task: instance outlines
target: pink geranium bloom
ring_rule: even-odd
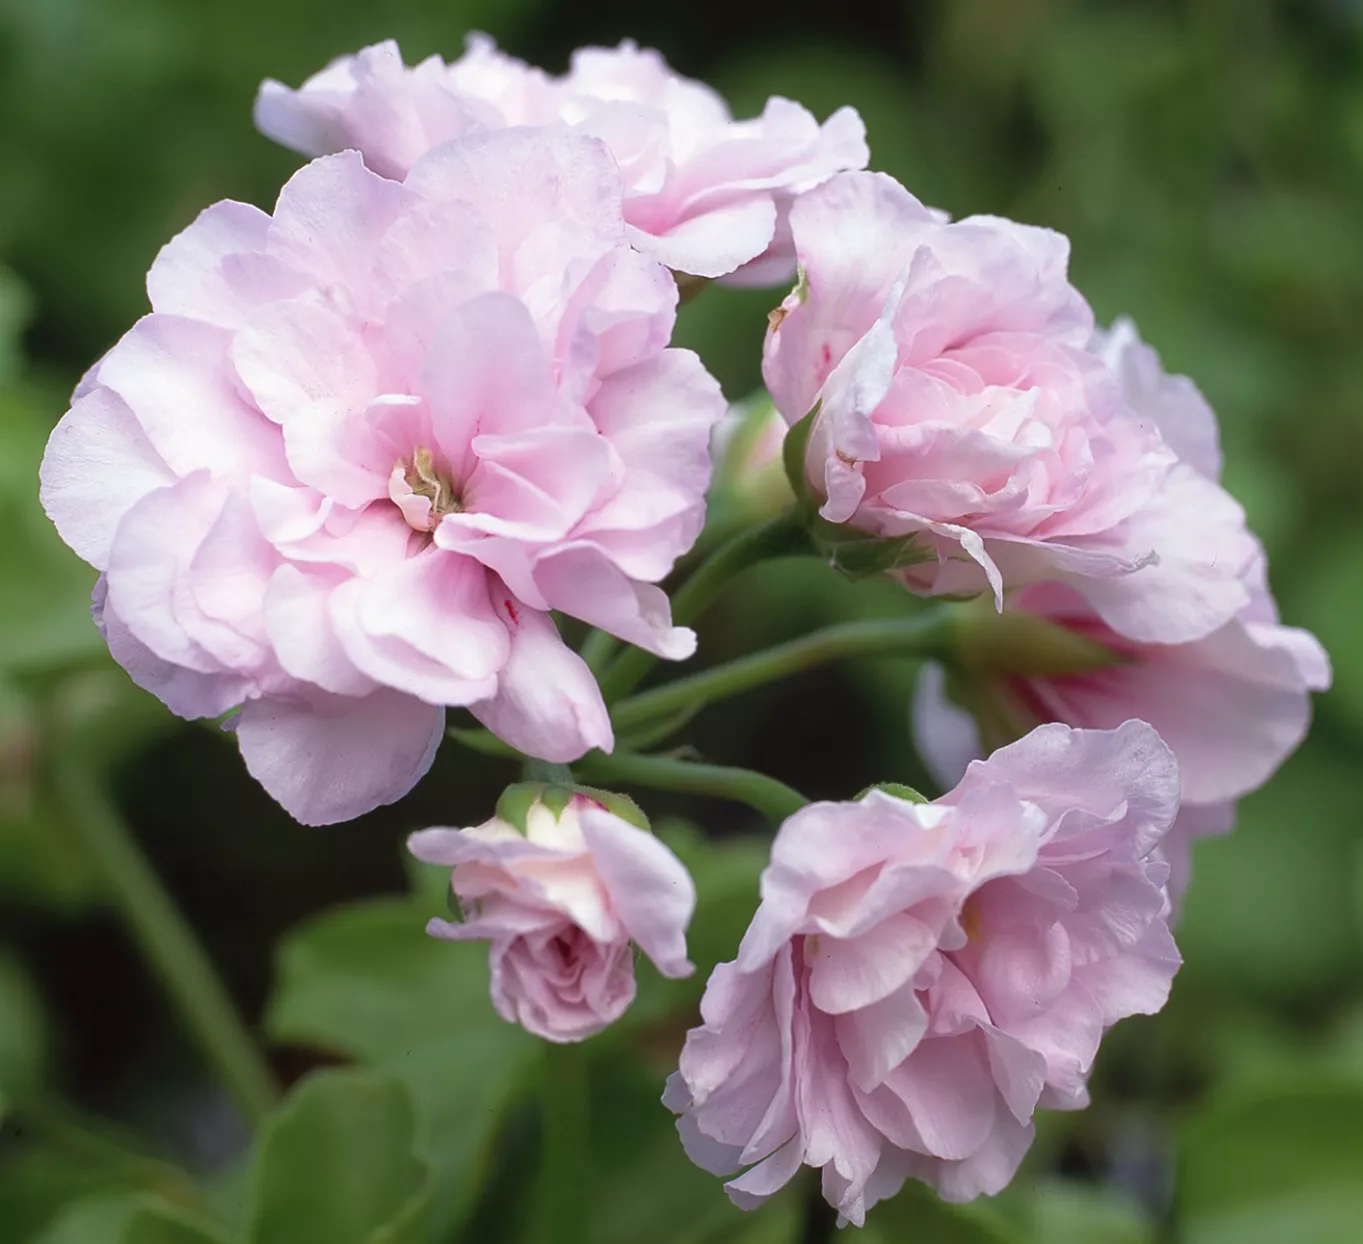
[[[638,946],[664,976],[681,979],[695,970],[686,957],[685,932],[696,903],[691,875],[664,844],[586,795],[574,794],[557,812],[541,799],[530,805],[523,828],[498,817],[467,829],[430,828],[410,836],[408,847],[419,860],[452,867],[451,888],[466,917],[460,924],[434,919],[427,926],[431,935],[453,941],[490,941],[492,999],[500,1016],[551,1042],[576,1042],[599,1032],[624,1014],[636,994],[631,942]]]
[[[609,720],[591,672],[559,639],[548,611],[558,609],[670,659],[690,655],[695,636],[670,624],[667,598],[656,586],[703,525],[710,431],[725,409],[718,387],[691,352],[667,348],[678,295],[668,271],[627,246],[616,164],[598,141],[560,129],[484,132],[431,151],[401,184],[377,176],[352,152],[312,162],[284,186],[273,216],[238,202],[216,204],[162,251],[147,278],[153,309],[99,362],[52,436],[42,468],[44,505],[67,543],[103,573],[96,610],[115,658],[182,717],[218,716],[240,705],[233,723],[248,768],[295,817],[310,824],[343,820],[403,795],[430,765],[447,705],[464,705],[522,752],[560,763],[612,742]]]
[[[1182,894],[1190,838],[1231,828],[1231,802],[1264,784],[1306,735],[1311,717],[1310,692],[1329,688],[1329,658],[1311,633],[1281,624],[1268,585],[1262,552],[1241,573],[1247,601],[1236,616],[1208,636],[1183,644],[1138,643],[1116,633],[1074,589],[1058,583],[1025,588],[1009,597],[1008,610],[1034,614],[1109,648],[1121,660],[1104,668],[1044,677],[970,671],[967,698],[979,721],[948,700],[944,675],[938,666],[925,667],[914,703],[914,727],[920,750],[943,786],[957,782],[969,761],[1047,721],[1082,727],[1110,728],[1132,717],[1152,723],[1178,758],[1184,808],[1164,847],[1176,874],[1170,890]],[[1219,438],[1214,413],[1188,378],[1165,375],[1153,350],[1141,341],[1129,320],[1094,338],[1092,347],[1120,376],[1125,402],[1140,417],[1153,422],[1187,465],[1214,481],[1220,474]]]
[[[780,283],[794,271],[794,253],[784,219],[793,196],[841,170],[864,167],[869,157],[863,124],[853,108],[841,108],[821,126],[805,108],[781,97],[771,97],[760,117],[736,121],[716,91],[673,72],[658,53],[625,40],[615,49],[585,48],[575,52],[569,73],[556,79],[501,52],[484,36],[472,36],[464,56],[450,65],[434,56],[408,69],[392,40],[340,59],[295,90],[273,80],[263,83],[255,107],[256,124],[267,136],[310,157],[354,147],[374,170],[399,179],[430,146],[479,128],[565,122],[606,142],[622,168],[626,188],[624,209],[632,243],[682,273],[706,278],[741,272],[744,283]]]
[[[1069,583],[1114,630],[1137,641],[1174,643],[1201,638],[1230,620],[1248,601],[1242,575],[1256,554],[1240,508],[1216,483],[1180,461],[1155,424],[1127,406],[1115,370],[1087,349],[1093,330],[1092,312],[1065,276],[1069,245],[1060,234],[988,216],[949,222],[884,175],[847,173],[804,195],[791,210],[791,225],[803,272],[801,283],[772,318],[763,372],[778,407],[792,424],[819,406],[806,460],[823,518],[888,538],[913,537],[909,563],[898,572],[911,589],[941,596],[991,591],[999,608],[1007,591],[1035,582]]]
[[[823,1194],[845,1219],[861,1225],[867,1209],[915,1176],[954,1202],[997,1192],[1009,1182],[1031,1141],[1036,1108],[1076,1109],[1087,1103],[1086,1082],[1105,1027],[1126,1016],[1160,1010],[1180,960],[1165,921],[1167,865],[1153,856],[1177,809],[1177,771],[1172,755],[1147,725],[1131,721],[1114,731],[1080,731],[1049,724],[970,768],[960,786],[932,804],[917,804],[874,790],[855,802],[811,804],[781,826],[762,883],[762,902],[733,962],[716,967],[664,1101],[681,1114],[678,1127],[692,1160],[718,1174],[741,1172],[725,1186],[736,1204],[750,1208],[785,1185],[802,1164],[822,1168]]]

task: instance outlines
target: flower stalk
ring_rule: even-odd
[[[545,1042],[542,1072],[541,1103],[543,1157],[542,1161],[541,1238],[544,1244],[586,1244],[589,1237],[590,1167],[588,1152],[588,1092],[584,1052],[580,1045]]]
[[[159,978],[200,1047],[252,1125],[259,1125],[277,1104],[278,1092],[271,1072],[201,944],[135,842],[130,829],[118,813],[89,766],[74,758],[59,763],[57,777],[72,827],[105,875],[109,890],[133,938]]]

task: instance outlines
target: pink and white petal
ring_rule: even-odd
[[[279,299],[300,292],[300,277],[264,256],[270,217],[252,205],[226,200],[206,208],[196,220],[161,249],[147,274],[147,290],[154,312],[186,317],[229,328],[239,328],[248,323],[263,293]]]
[[[277,202],[268,240],[268,251],[324,286],[334,284],[349,291],[356,300],[355,310],[362,315],[379,309],[372,305],[373,260],[384,234],[401,214],[415,204],[413,197],[401,184],[386,179],[366,168],[358,151],[346,151],[316,159],[302,168],[283,186]]]
[[[965,1203],[982,1196],[992,1196],[1002,1191],[1013,1179],[1034,1138],[1034,1128],[1017,1121],[1010,1113],[998,1112],[994,1126],[984,1144],[965,1160],[956,1162],[938,1162],[921,1172],[915,1168],[914,1173],[934,1187],[943,1200],[953,1203]]]
[[[804,1155],[801,1138],[797,1135],[766,1158],[723,1186],[732,1202],[741,1209],[753,1210],[786,1185],[800,1169]]]
[[[398,563],[366,580],[351,580],[340,587],[331,597],[331,614],[340,643],[355,666],[377,681],[436,703],[467,705],[495,694],[497,675],[509,656],[510,641],[489,600],[485,571],[475,561],[432,548],[421,555]]]
[[[363,698],[319,696],[309,700],[255,700],[243,707],[235,731],[248,770],[297,821],[309,825],[326,825],[349,820],[403,797],[429,769],[444,731],[444,711],[402,693],[382,688]]]
[[[997,1090],[983,1051],[979,1031],[958,1037],[933,1038],[920,1042],[911,1055],[886,1078],[885,1083],[904,1104],[928,1154],[958,1160],[969,1157],[986,1142],[997,1117]]]
[[[40,469],[40,500],[64,541],[83,559],[101,570],[107,569],[112,541],[119,522],[136,503],[156,489],[173,485],[177,479],[147,438],[131,410],[115,393],[98,385],[76,401],[52,431]]]
[[[481,131],[438,146],[417,162],[406,179],[407,190],[433,200],[467,197],[469,186],[478,186],[478,201],[487,205],[486,215],[498,232],[498,245],[505,251],[520,244],[543,220],[559,220],[577,227],[598,245],[617,246],[625,241],[619,205],[622,191],[619,169],[605,144],[557,125]]]
[[[988,759],[972,762],[959,789],[946,798],[956,803],[964,789],[975,783],[1006,782],[1023,798],[1059,810],[1084,810],[1103,817],[1119,814],[1131,830],[1131,849],[1138,858],[1148,853],[1166,833],[1179,807],[1178,766],[1172,752],[1148,723],[1130,720],[1114,730],[1076,730],[1059,723],[1041,725],[1016,742],[993,752]]]
[[[228,356],[231,334],[225,329],[177,316],[145,315],[109,352],[100,363],[99,382],[123,398],[158,453],[176,475],[182,476],[207,467],[218,477],[246,479],[253,474],[291,483],[279,430],[240,397]]]
[[[596,870],[606,888],[615,911],[628,934],[664,976],[675,979],[689,976],[695,969],[686,956],[685,932],[695,908],[696,891],[689,873],[673,853],[655,836],[604,810],[588,807],[581,812],[582,830]]]
[[[1120,634],[1140,642],[1168,644],[1185,643],[1205,637],[1235,617],[1250,599],[1243,577],[1259,555],[1259,546],[1246,528],[1243,509],[1222,488],[1184,463],[1175,467],[1155,501],[1123,524],[1119,530],[1127,550],[1141,555],[1153,550],[1159,558],[1132,573],[1114,578],[1076,578],[1071,581],[1110,627]]]
[[[583,660],[563,643],[549,615],[509,598],[497,599],[497,611],[510,635],[510,653],[498,676],[496,696],[469,706],[474,715],[489,729],[524,754],[555,763],[570,763],[595,747],[609,753],[614,743],[610,719],[594,676]]]
[[[255,311],[250,326],[234,334],[230,352],[235,370],[261,412],[272,421],[286,426],[295,414],[322,400],[354,412],[362,409],[380,390],[378,370],[362,334],[362,324],[312,296],[269,305]]]
[[[929,1018],[913,988],[902,988],[872,1004],[836,1017],[835,1026],[839,1048],[847,1060],[849,1080],[860,1092],[869,1093],[882,1084],[890,1073],[912,1053],[926,1033]]]
[[[481,433],[517,433],[571,420],[553,386],[548,352],[523,301],[506,292],[494,292],[478,296],[459,306],[443,325],[423,370],[422,391],[428,400],[435,441],[451,467],[457,485],[467,478],[473,466],[471,443]]]
[[[222,511],[228,490],[210,480],[207,471],[199,471],[170,486],[147,494],[125,514],[115,535],[107,573],[108,603],[138,641],[167,662],[203,673],[224,673],[224,667],[186,629],[186,621],[193,621],[196,611],[184,612],[189,600],[185,577],[195,553]]]
[[[695,276],[713,278],[726,275],[763,253],[771,242],[776,227],[776,208],[770,194],[753,194],[738,201],[705,210],[655,232],[646,215],[640,212],[634,199],[626,199],[625,206],[629,240],[637,249],[676,271]]]
[[[290,564],[284,564],[275,571],[267,587],[264,600],[264,623],[277,660],[287,673],[338,695],[363,696],[376,689],[377,683],[357,669],[336,637],[330,614],[330,596],[344,578],[320,569],[314,573]]]
[[[695,653],[696,635],[690,628],[672,626],[668,596],[657,587],[633,581],[616,568],[599,547],[586,542],[568,545],[540,560],[535,567],[534,579],[548,605],[668,660],[683,660]]]
[[[92,612],[113,658],[137,685],[155,696],[179,717],[190,719],[218,717],[242,702],[249,690],[249,681],[233,672],[206,673],[173,664],[159,657],[137,639],[107,603],[105,581],[102,576],[96,586]]]

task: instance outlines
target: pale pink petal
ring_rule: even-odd
[[[469,706],[476,717],[493,732],[526,755],[557,763],[573,762],[594,747],[609,753],[614,741],[610,719],[595,678],[581,658],[564,645],[550,616],[494,591],[496,610],[510,637],[510,654],[499,673],[496,696]]]
[[[689,976],[695,969],[686,957],[685,931],[696,904],[695,886],[684,866],[658,838],[609,813],[588,807],[581,812],[582,830],[595,865],[620,920],[629,935],[665,976],[675,978]]]
[[[248,770],[294,818],[304,824],[321,825],[348,821],[379,805],[395,802],[408,792],[430,767],[444,731],[444,711],[392,690],[381,689],[364,698],[321,696],[309,701],[257,700],[245,705],[234,729]]]
[[[98,385],[76,402],[52,431],[40,470],[41,499],[48,515],[67,544],[94,567],[107,570],[114,534],[121,519],[137,502],[155,490],[175,484],[176,478],[150,443],[129,407],[114,393]]]

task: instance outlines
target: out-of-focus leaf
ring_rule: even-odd
[[[162,1200],[144,1195],[99,1198],[77,1203],[61,1215],[33,1244],[232,1244],[230,1236],[214,1225]]]
[[[272,1037],[351,1057],[404,1081],[417,1108],[419,1147],[436,1172],[432,1215],[433,1231],[442,1239],[450,1235],[476,1202],[488,1153],[505,1113],[537,1050],[532,1038],[494,1015],[489,1000],[486,946],[438,941],[423,932],[428,912],[421,903],[387,898],[335,909],[294,929],[280,946],[277,986],[265,1022]]]
[[[997,1204],[1024,1239],[1035,1244],[1154,1244],[1155,1226],[1138,1205],[1116,1191],[1074,1181],[1053,1178],[1019,1187],[1019,1181],[1005,1191]]]
[[[19,336],[29,316],[29,297],[23,286],[7,269],[0,267],[0,387],[10,384],[18,377],[21,365],[21,353],[19,347]]]
[[[1294,1084],[1285,1083],[1245,1093],[1213,1105],[1186,1125],[1180,1138],[1176,1207],[1182,1238],[1189,1244],[1278,1244],[1285,1239],[1309,1240],[1313,1244],[1356,1244],[1363,1215],[1363,1084],[1343,1079]]]
[[[730,1239],[729,1233],[747,1229],[748,1216],[732,1205],[722,1187],[722,1180],[700,1169],[688,1160],[677,1135],[674,1117],[660,1102],[666,1071],[643,1066],[637,1058],[597,1058],[592,1065],[591,1116],[593,1244],[636,1244],[641,1241],[660,1244],[707,1244]]]
[[[16,1096],[33,1089],[41,1079],[44,1067],[47,1026],[42,1002],[21,962],[0,945],[0,1091]]]
[[[325,1070],[309,1076],[262,1130],[254,1160],[249,1238],[252,1244],[424,1244],[430,1191],[430,1169],[415,1154],[416,1121],[406,1086],[392,1078],[354,1070]]]
[[[1363,630],[1360,626],[1355,602],[1363,598],[1363,528],[1355,523],[1313,549],[1293,596],[1296,623],[1312,628],[1331,655],[1334,678],[1332,689],[1322,698],[1322,709],[1346,722],[1354,730],[1363,732]]]
[[[1195,848],[1192,881],[1177,934],[1186,962],[1175,989],[1195,989],[1199,980],[1243,990],[1261,999],[1301,1001],[1323,997],[1358,973],[1363,958],[1354,929],[1350,872],[1340,861],[1351,858],[1356,840],[1357,808],[1363,805],[1363,775],[1340,765],[1322,744],[1308,744],[1266,787],[1241,802],[1237,827],[1229,836],[1200,841]]]
[[[47,430],[35,412],[12,395],[0,394],[0,527],[6,534],[0,545],[0,583],[5,584],[0,600],[0,669],[21,670],[59,666],[88,659],[103,650],[103,643],[89,615],[90,591],[96,575],[64,545],[38,503],[37,475]]]
[[[909,1180],[899,1193],[889,1200],[875,1205],[868,1213],[866,1227],[858,1238],[866,1244],[897,1244],[902,1240],[930,1240],[937,1244],[1023,1244],[1022,1237],[1016,1235],[988,1209],[975,1205],[951,1205],[941,1200],[933,1191],[917,1181]]]
[[[35,1233],[53,1224],[68,1207],[87,1200],[126,1199],[130,1194],[147,1193],[158,1201],[189,1202],[195,1193],[186,1176],[175,1168],[122,1147],[122,1138],[95,1134],[60,1114],[43,1122],[41,1130],[22,1105],[14,1110],[24,1140],[16,1146],[7,1145],[0,1152],[0,1244],[31,1244]]]

